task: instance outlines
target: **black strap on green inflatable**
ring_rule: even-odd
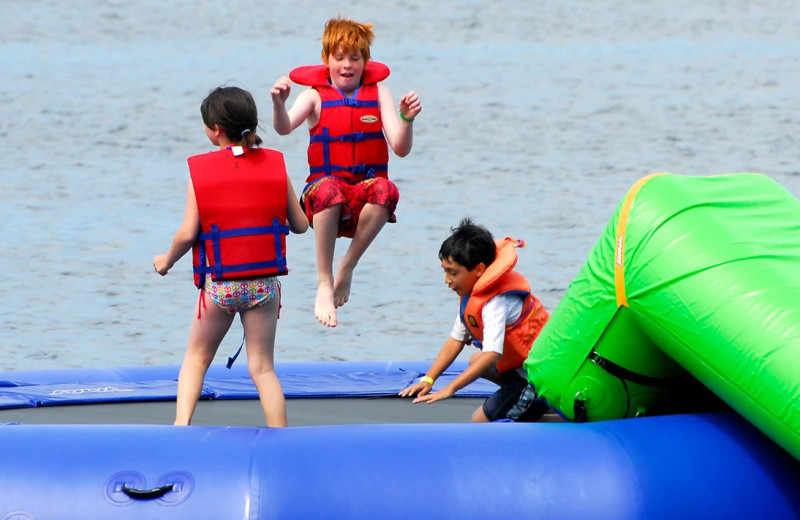
[[[580,392],[574,400],[573,411],[574,422],[578,423],[582,423],[587,422],[588,418],[587,417],[586,403],[585,399],[581,397]]]
[[[657,378],[636,373],[618,365],[600,356],[594,349],[589,356],[590,360],[614,376],[640,385],[657,387],[662,386],[667,386],[675,382],[671,379]]]

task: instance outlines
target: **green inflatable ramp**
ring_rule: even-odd
[[[800,200],[765,175],[741,173],[705,177],[656,174],[641,179],[627,194],[535,343],[525,364],[529,380],[540,397],[568,420],[592,421],[689,410],[710,391],[800,460]]]

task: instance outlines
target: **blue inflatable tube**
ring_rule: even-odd
[[[127,519],[160,518],[269,519],[436,518],[484,519],[489,518],[670,519],[688,516],[696,518],[800,518],[800,469],[797,462],[743,420],[731,414],[656,417],[581,424],[491,424],[363,425],[300,427],[285,429],[212,427],[7,425],[0,428],[0,518],[22,519]]]
[[[585,423],[507,423],[353,424],[291,427],[286,429],[216,426],[179,427],[150,424],[0,424],[0,520],[146,519],[245,519],[460,518],[656,519],[693,518],[800,518],[800,463],[734,412],[649,417]],[[108,406],[114,402],[173,400],[178,367],[140,367],[99,370],[0,372],[0,409],[10,412],[51,407],[65,411]],[[362,406],[376,396],[388,398],[422,375],[428,363],[389,363],[282,364],[277,367],[289,401],[315,396]],[[209,372],[203,395],[223,403],[256,397],[244,367],[229,371],[215,367]],[[489,396],[494,386],[470,385],[465,394]],[[441,379],[453,378],[463,366],[458,365]],[[456,398],[424,408],[436,409]]]

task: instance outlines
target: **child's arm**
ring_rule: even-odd
[[[303,122],[314,116],[309,122],[313,126],[318,118],[320,98],[316,90],[308,89],[300,93],[291,108],[287,112],[286,105],[291,89],[291,80],[285,76],[278,79],[271,90],[271,94],[273,105],[273,127],[279,135],[286,135],[295,129]]]
[[[290,228],[293,233],[300,234],[305,233],[309,226],[307,218],[301,207],[293,189],[292,183],[287,174],[287,218]]]
[[[502,355],[506,324],[509,322],[508,309],[508,295],[498,295],[489,300],[482,309],[483,331],[482,351],[471,358],[468,368],[457,377],[448,385],[432,394],[417,398],[415,402],[426,402],[430,403],[450,397],[459,390],[481,377],[488,377],[484,374],[492,373],[496,374],[495,367]],[[514,296],[519,299],[521,304],[521,297]]]
[[[453,362],[458,356],[462,350],[465,343],[449,336],[433,363],[424,376],[434,380],[438,378]],[[422,396],[429,393],[432,387],[432,383],[421,381],[408,387],[399,393],[400,396],[405,397],[416,395]]]
[[[190,180],[188,184],[187,193],[187,199],[184,218],[182,223],[175,235],[169,251],[166,254],[154,256],[153,265],[157,273],[164,276],[173,266],[193,245],[200,231],[200,218],[192,182]]]
[[[415,92],[411,91],[399,100],[399,113],[396,109],[391,93],[387,87],[379,85],[379,101],[384,133],[390,146],[396,155],[403,157],[410,153],[413,143],[413,119],[418,115],[422,108],[419,98]]]
[[[421,402],[431,403],[451,397],[458,391],[478,379],[485,372],[490,368],[495,366],[501,356],[494,352],[481,352],[478,356],[474,357],[468,368],[446,386],[433,393],[425,395],[421,395],[414,400],[414,403]]]

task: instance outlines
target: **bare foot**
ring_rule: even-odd
[[[335,327],[338,323],[334,303],[333,292],[332,288],[327,284],[319,284],[315,305],[315,316],[320,323],[328,327]]]
[[[343,306],[349,299],[353,274],[353,271],[340,268],[334,286],[334,296],[333,300],[336,308]]]

